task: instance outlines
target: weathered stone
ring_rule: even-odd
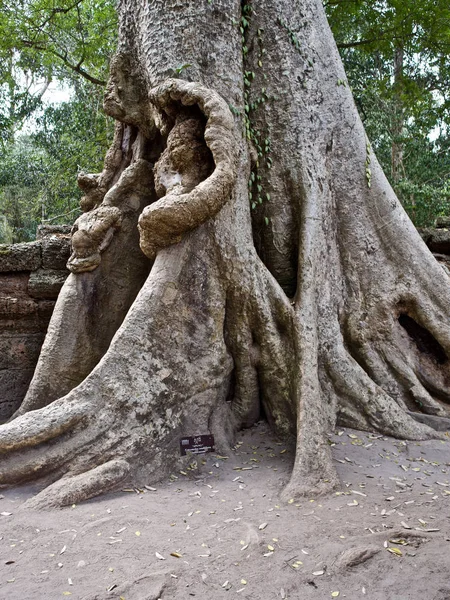
[[[55,301],[47,300],[39,300],[38,303],[38,314],[40,326],[42,331],[46,331],[49,322],[55,305]]]
[[[33,375],[34,369],[30,369],[0,370],[0,422],[8,419],[19,407],[25,395]]]
[[[70,234],[53,234],[47,236],[41,240],[42,248],[42,265],[44,269],[61,270],[66,269],[66,264],[70,256],[71,251]]]
[[[38,312],[22,318],[0,318],[0,337],[8,333],[28,333],[30,334],[43,333],[47,330],[48,324],[48,317],[44,319],[39,317]]]
[[[448,216],[440,216],[436,218],[435,225],[436,228],[450,228],[450,217]]]
[[[56,299],[62,286],[64,283],[69,273],[67,270],[44,269],[40,269],[33,272],[30,275],[28,286],[28,294],[34,298]]]
[[[44,333],[20,333],[8,332],[0,336],[0,371],[7,370],[27,370],[34,369],[36,363],[39,355],[41,346],[44,338]]]
[[[425,241],[428,246],[432,252],[444,254],[450,254],[450,229],[439,229],[427,230],[429,237]]]
[[[50,235],[57,234],[69,235],[71,231],[72,225],[46,225],[42,224],[37,227],[36,238],[38,241]]]
[[[26,296],[28,292],[28,286],[29,274],[22,272],[17,272],[13,273],[0,273],[0,294],[3,296],[11,296],[15,297],[20,296]]]
[[[9,319],[14,318],[19,319],[30,316],[37,313],[38,306],[36,302],[30,298],[7,296],[0,296],[0,319]]]
[[[41,242],[38,241],[32,242],[16,244],[0,244],[0,272],[31,271],[38,269],[41,265]]]

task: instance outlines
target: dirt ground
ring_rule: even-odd
[[[228,458],[210,454],[197,458],[200,469],[174,473],[171,478],[150,489],[124,491],[61,510],[41,512],[21,508],[21,504],[35,492],[31,487],[2,491],[0,502],[0,598],[6,600],[131,600],[247,599],[251,600],[290,599],[446,600],[450,599],[450,441],[406,442],[345,429],[339,431],[330,439],[342,485],[341,490],[326,498],[281,502],[278,494],[288,479],[293,457],[269,432],[263,423],[238,435],[236,450]]]

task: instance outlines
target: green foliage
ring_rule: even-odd
[[[104,85],[107,77],[108,63],[116,44],[117,19],[113,0],[62,0],[57,3],[53,0],[0,0],[1,13],[0,30],[0,142],[10,143],[16,131],[20,130],[24,122],[42,103],[42,97],[51,81],[58,80],[72,83],[82,78],[96,85]]]
[[[417,226],[431,225],[437,215],[450,213],[450,201],[448,179],[450,172],[449,146],[450,142],[450,97],[449,93],[450,73],[450,5],[447,0],[378,0],[374,2],[359,0],[330,0],[325,3],[330,23],[342,57],[355,100],[375,152],[399,197]],[[394,172],[392,155],[396,152],[401,164],[401,172]]]
[[[101,109],[102,90],[93,90],[91,84],[79,84],[72,100],[55,106],[49,106],[37,119],[37,130],[31,134],[18,136],[14,143],[8,145],[0,160],[0,213],[4,217],[0,227],[0,243],[9,241],[16,242],[34,240],[37,225],[42,222],[71,223],[79,214],[80,193],[76,181],[79,171],[96,172],[101,170],[104,155],[112,140],[112,121],[106,118]]]
[[[0,241],[26,241],[34,238],[37,224],[43,221],[60,222],[71,222],[78,214],[79,191],[76,184],[77,173],[81,170],[92,172],[100,170],[103,158],[112,136],[112,125],[102,112],[103,87],[107,78],[108,64],[116,43],[117,18],[112,0],[21,0],[0,0],[2,19],[0,23],[0,147]],[[58,105],[47,104],[44,94],[55,79],[71,90],[71,100]],[[23,134],[25,123],[28,134]]]
[[[30,139],[24,137],[18,140],[16,144],[9,146],[7,151],[2,155],[0,163],[0,212],[2,216],[2,222],[0,230],[0,243],[28,241],[33,238],[40,215],[40,205],[43,201],[41,190],[44,188],[46,179],[49,173],[44,154],[32,144]]]

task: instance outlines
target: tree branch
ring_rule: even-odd
[[[45,52],[49,53],[60,59],[66,67],[75,72],[83,77],[87,80],[94,84],[103,86],[106,85],[106,81],[97,78],[91,75],[81,67],[81,63],[75,64],[71,63],[69,59],[67,58],[67,54],[63,54],[54,49],[49,48],[44,45],[27,40],[22,39],[21,42],[25,47],[32,48]]]
[[[72,5],[66,8],[55,8],[51,11],[49,16],[39,25],[38,29],[41,30],[49,23],[56,14],[66,14],[75,8],[76,8],[81,4],[83,0],[76,0]]]

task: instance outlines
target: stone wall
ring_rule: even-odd
[[[450,217],[438,217],[434,227],[419,229],[419,233],[436,258],[450,277]]]
[[[0,245],[0,422],[9,418],[20,405],[31,380],[57,296],[69,272],[65,267],[70,253],[70,226],[41,226],[38,230],[36,242],[8,245]]]

